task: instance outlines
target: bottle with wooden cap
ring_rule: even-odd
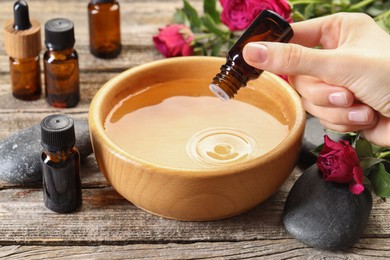
[[[12,93],[14,97],[23,100],[35,100],[41,97],[41,87],[40,62],[39,57],[41,49],[41,36],[40,23],[36,20],[29,18],[29,11],[27,3],[24,1],[15,1],[13,8],[14,19],[6,22],[4,29],[4,36],[5,50],[9,57],[11,82],[12,86]]]
[[[121,50],[120,20],[120,8],[119,3],[115,0],[91,0],[88,5],[89,36],[90,42],[90,52],[95,56],[101,58],[115,58],[120,54]]]
[[[45,44],[47,49],[44,54],[44,59],[45,89],[46,99],[49,104],[55,107],[62,108],[67,108],[76,106],[80,99],[79,76],[78,54],[74,47],[75,42],[73,22],[65,18],[57,18],[49,20],[45,24]]]

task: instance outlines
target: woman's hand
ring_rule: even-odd
[[[247,63],[257,68],[279,74],[289,75],[289,80],[292,85],[301,95],[304,108],[311,114],[319,118],[324,126],[339,132],[360,131],[367,140],[382,146],[390,146],[390,36],[375,23],[372,18],[364,14],[340,13],[328,16],[291,24],[294,31],[294,36],[290,43],[259,42],[247,44],[242,52]],[[321,45],[321,49],[312,48]]]

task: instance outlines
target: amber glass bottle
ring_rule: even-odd
[[[39,56],[30,58],[20,59],[10,57],[10,70],[12,86],[12,92],[13,96],[19,99],[29,101],[39,99],[41,95],[41,88],[40,61]]]
[[[43,183],[43,189],[45,206],[51,210],[58,213],[69,213],[80,207],[82,203],[82,198],[80,174],[80,158],[78,150],[74,147],[75,141],[75,137],[74,124],[72,119],[65,115],[51,115],[42,120],[41,125],[41,141],[43,148],[41,159],[42,161]]]
[[[44,54],[44,66],[46,99],[49,104],[55,107],[62,108],[67,108],[76,106],[80,99],[79,76],[78,54],[74,48],[75,41],[74,34],[74,25],[70,20],[63,18],[58,18],[47,21],[45,25],[45,44],[47,48],[46,52]]]
[[[115,58],[120,54],[121,50],[120,18],[120,7],[118,2],[114,0],[91,0],[88,5],[89,34],[90,44],[90,52],[97,57],[104,58]]]
[[[242,51],[245,45],[250,42],[259,41],[288,42],[293,35],[292,29],[287,21],[277,14],[268,10],[264,10],[259,15],[231,48],[228,53],[226,63],[221,67],[221,71],[213,79],[213,81],[210,85],[210,90],[222,100],[228,100],[233,97],[241,87],[245,87],[248,81],[258,78],[263,71],[255,68],[247,64],[243,58]]]
[[[23,100],[37,100],[41,95],[41,88],[40,61],[39,56],[41,49],[41,42],[40,23],[35,20],[30,20],[28,6],[25,1],[16,1],[13,8],[14,15],[14,19],[7,22],[4,29],[5,47],[6,51],[9,56],[10,72],[12,87],[12,93],[14,97]]]

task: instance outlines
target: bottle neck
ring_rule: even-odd
[[[227,100],[233,98],[234,96],[241,87],[245,87],[247,83],[251,78],[246,72],[243,67],[237,66],[237,62],[235,60],[236,56],[232,58],[228,57],[226,62],[227,63],[221,66],[220,71],[213,79],[213,81],[210,87],[213,93],[219,97],[223,100]]]
[[[50,63],[54,62],[55,61],[61,61],[78,59],[78,55],[76,51],[72,48],[60,50],[56,50],[52,48],[48,48],[46,52],[44,54],[44,61]]]
[[[110,3],[111,4],[116,2],[116,0],[91,0],[91,3],[94,4],[106,4]]]
[[[71,54],[74,50],[73,46],[71,47],[70,47],[62,49],[56,49],[51,47],[47,47],[47,50],[51,52],[56,53]]]
[[[66,161],[69,156],[77,152],[76,148],[74,147],[72,147],[68,149],[58,150],[52,150],[46,149],[48,148],[43,149],[43,153],[49,158],[46,159],[52,160],[50,161],[57,162]]]
[[[40,58],[39,56],[34,56],[36,57],[20,58],[9,57],[10,62],[15,64],[19,63],[20,64],[24,63],[27,64],[38,62],[39,62]]]

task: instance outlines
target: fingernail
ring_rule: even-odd
[[[368,116],[366,112],[367,111],[360,110],[356,110],[354,111],[350,111],[348,114],[348,119],[353,122],[360,123],[364,123],[368,122]]]
[[[328,97],[329,102],[334,105],[339,106],[347,106],[347,101],[346,94],[343,92],[334,92],[336,93],[331,93]]]
[[[266,46],[258,43],[253,43],[253,42],[247,44],[244,49],[245,55],[250,61],[256,63],[260,63],[264,62],[267,58],[267,50],[268,50]]]

